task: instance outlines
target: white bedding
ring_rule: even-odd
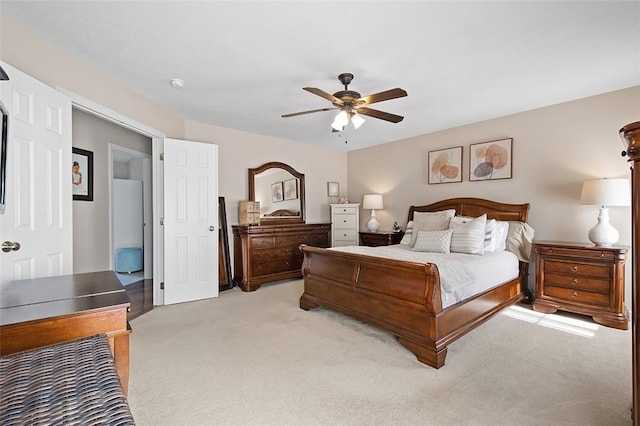
[[[357,246],[333,247],[331,250],[388,258],[419,263],[433,263],[437,265],[440,276],[442,291],[442,304],[445,308],[511,279],[516,278],[519,273],[519,262],[517,256],[511,252],[506,250],[488,254],[482,256],[458,253],[451,253],[447,254],[413,251],[408,245],[397,245],[373,247]]]

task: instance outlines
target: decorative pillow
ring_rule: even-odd
[[[414,212],[413,222],[413,231],[410,246],[414,247],[417,236],[417,232],[422,231],[429,231],[448,230],[450,220],[455,214],[455,210],[452,209],[434,212]]]
[[[454,230],[448,229],[449,230],[433,231],[418,231],[416,241],[413,250],[422,252],[445,253],[450,253],[451,237]]]
[[[510,251],[517,255],[520,261],[528,262],[530,261],[533,239],[535,231],[531,226],[526,223],[515,221],[508,221],[509,228],[506,240],[506,250]]]
[[[408,245],[409,245],[411,241],[412,233],[413,229],[413,221],[409,221],[402,239],[399,244]]]
[[[455,252],[471,254],[482,255],[483,253],[485,235],[486,221],[486,214],[478,217],[452,229],[451,246],[450,251]]]
[[[506,241],[509,229],[509,223],[506,221],[496,221],[496,246],[495,251],[504,251],[506,248]]]
[[[490,253],[496,251],[497,241],[497,235],[498,237],[496,226],[496,219],[486,220],[483,253]],[[454,216],[450,222],[449,228],[452,229],[456,228],[463,224],[473,220],[473,217],[463,216]]]

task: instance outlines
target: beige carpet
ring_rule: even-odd
[[[302,311],[297,304],[303,287],[301,279],[265,285],[253,293],[242,293],[238,288],[221,293],[217,299],[160,307],[132,321],[131,352],[130,407],[138,425],[583,425],[630,425],[631,389],[631,332],[595,326],[589,321],[572,327],[595,335],[588,337],[557,329],[576,319],[570,315],[537,315],[524,305],[509,309],[450,345],[445,366],[437,370],[422,364],[388,334],[328,310]],[[545,321],[555,328],[540,325]]]

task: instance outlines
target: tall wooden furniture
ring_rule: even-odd
[[[264,283],[289,278],[297,278],[302,277],[301,268],[303,255],[299,248],[301,244],[325,248],[329,246],[329,236],[331,229],[331,224],[327,223],[311,224],[301,223],[297,224],[247,225],[236,225],[232,227],[234,238],[234,284],[239,286],[244,291],[254,291]]]
[[[331,247],[348,246],[358,245],[359,217],[359,204],[354,203],[350,204],[330,204],[331,212],[332,231],[331,236]]]
[[[640,213],[640,121],[626,125],[620,131],[620,135],[625,145],[626,151],[622,154],[628,156],[631,165],[632,197],[632,227],[633,231],[632,246],[632,373],[633,395],[633,422],[635,426],[640,426],[640,366],[639,362],[640,352],[640,278],[638,271],[640,264]]]
[[[127,320],[127,312],[130,306],[130,300],[113,271],[98,272],[13,281],[0,290],[0,355],[6,355],[18,352],[104,333],[108,336],[109,342],[123,390],[126,394],[128,389],[129,369],[129,337],[130,331]]]
[[[532,307],[537,312],[552,313],[561,310],[592,316],[594,321],[603,325],[620,329],[628,330],[628,312],[624,302],[624,266],[626,258],[627,248],[618,246],[612,247],[599,247],[589,244],[537,241],[534,246],[536,270],[535,300]]]

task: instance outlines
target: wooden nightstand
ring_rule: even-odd
[[[403,232],[383,231],[376,232],[359,232],[360,245],[367,246],[386,246],[390,245],[399,244],[404,234]]]
[[[576,243],[550,242],[536,242],[534,246],[536,269],[535,299],[533,305],[535,312],[552,313],[559,309],[591,316],[596,323],[624,330],[628,329],[629,314],[624,302],[624,266],[626,258],[627,248],[621,246],[605,247]]]

